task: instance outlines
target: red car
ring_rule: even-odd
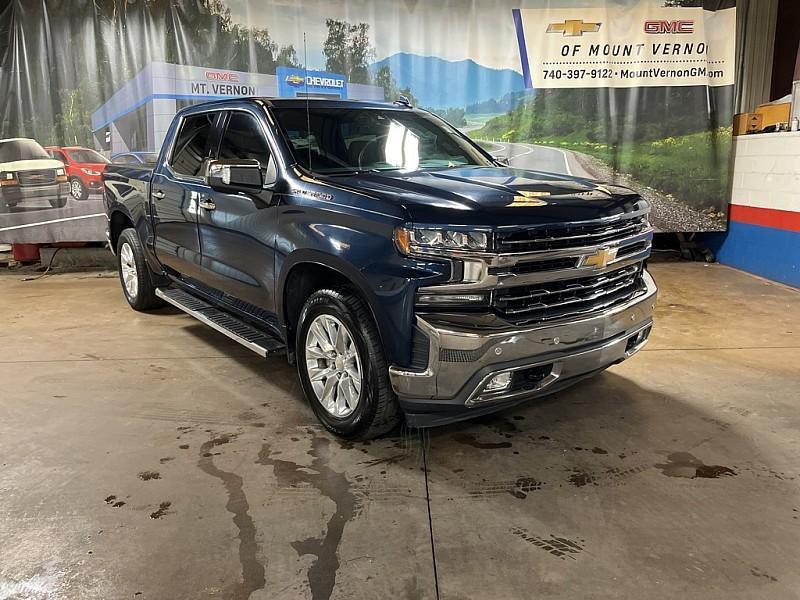
[[[102,193],[103,187],[102,174],[110,161],[94,150],[83,147],[58,147],[52,146],[44,148],[51,157],[64,163],[69,181],[71,195],[78,200],[84,200],[92,193]]]

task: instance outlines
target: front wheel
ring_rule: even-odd
[[[63,208],[67,203],[67,196],[63,196],[59,195],[60,196],[52,197],[48,200],[52,208]]]
[[[132,308],[139,311],[143,311],[159,307],[165,303],[155,294],[155,287],[152,281],[142,245],[134,228],[129,228],[122,231],[118,239],[117,252],[119,276],[126,299]]]
[[[348,290],[326,290],[315,292],[307,301],[302,310],[297,330],[296,347],[298,370],[304,391],[318,419],[332,433],[348,439],[371,439],[390,432],[400,422],[400,409],[388,378],[388,368],[375,323],[363,300]]]
[[[77,200],[85,200],[88,196],[88,192],[82,181],[76,177],[70,180],[70,195]]]

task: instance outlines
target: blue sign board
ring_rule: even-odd
[[[307,95],[340,98],[347,98],[347,79],[345,75],[319,71],[315,71],[289,67],[279,66],[276,71],[276,75],[278,82],[278,94],[282,97],[294,97]]]

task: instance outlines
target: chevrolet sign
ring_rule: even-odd
[[[562,33],[562,35],[572,37],[577,36],[581,36],[585,33],[594,33],[599,31],[602,23],[586,23],[582,20],[566,20],[562,23],[553,23],[549,25],[546,31],[548,33]]]

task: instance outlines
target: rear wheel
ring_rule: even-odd
[[[77,200],[85,200],[88,196],[88,192],[82,181],[76,177],[70,180],[70,194]]]
[[[296,340],[296,348],[298,369],[304,392],[320,422],[330,431],[339,436],[352,439],[371,439],[390,432],[400,422],[400,409],[388,378],[388,368],[376,326],[363,300],[348,290],[322,290],[313,294],[307,301],[301,312]]]
[[[139,311],[143,311],[163,306],[164,302],[156,295],[149,268],[137,233],[132,227],[122,231],[118,239],[117,252],[119,276],[126,299],[132,308]]]

